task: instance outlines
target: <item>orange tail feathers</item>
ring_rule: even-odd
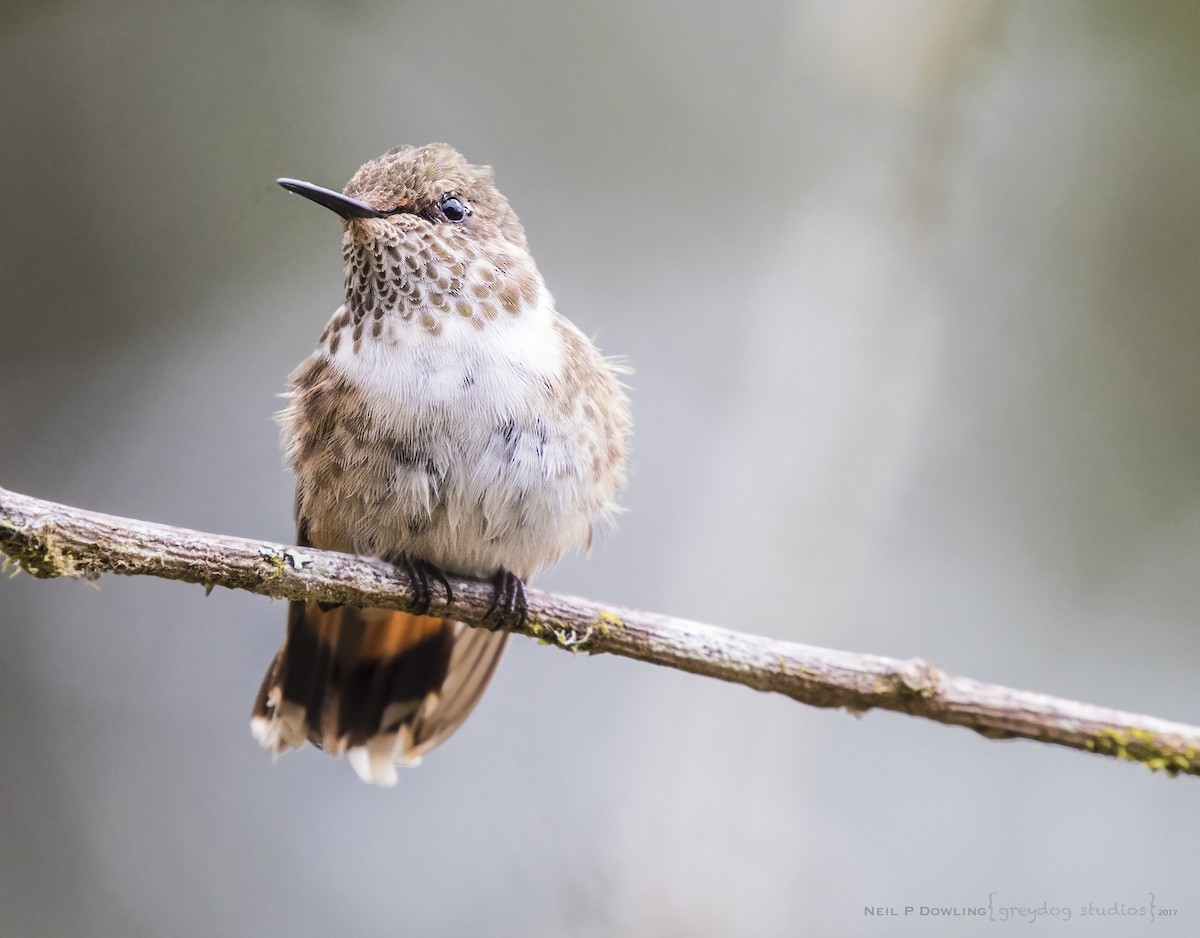
[[[389,610],[340,607],[323,611],[317,604],[292,601],[289,606],[287,638],[264,677],[252,714],[251,730],[261,745],[277,753],[302,745],[306,740],[334,755],[344,754],[362,780],[382,785],[396,784],[395,765],[418,765],[422,756],[446,739],[466,719],[489,682],[508,636],[469,627],[456,621]]]

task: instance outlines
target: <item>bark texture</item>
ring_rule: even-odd
[[[919,659],[905,660],[819,648],[725,629],[659,614],[611,606],[580,598],[528,589],[528,620],[515,632],[572,652],[619,655],[777,693],[816,707],[844,707],[856,713],[878,708],[972,729],[990,739],[1025,738],[1137,762],[1166,773],[1200,775],[1200,727],[953,676]],[[245,590],[265,596],[407,610],[413,594],[405,575],[385,563],[348,555],[196,531],[100,514],[0,489],[0,551],[32,576],[96,579],[103,574],[148,575],[206,586]],[[491,583],[450,576],[453,602],[437,589],[429,613],[479,625],[492,603]]]

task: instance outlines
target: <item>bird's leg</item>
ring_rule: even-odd
[[[526,625],[528,611],[523,580],[510,572],[501,568],[492,578],[494,592],[492,601],[481,623],[492,632],[501,628],[512,629],[521,629]]]
[[[417,615],[423,615],[429,608],[433,598],[432,583],[435,581],[441,584],[445,591],[448,603],[453,603],[453,593],[445,574],[439,567],[425,560],[410,557],[403,552],[388,560],[404,571],[408,579],[414,596],[409,604],[409,611]]]

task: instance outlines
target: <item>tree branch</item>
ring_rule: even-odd
[[[658,614],[602,605],[588,600],[531,589],[527,593],[529,614],[520,633],[573,652],[614,654],[779,693],[809,705],[862,711],[881,708],[972,729],[989,738],[1026,738],[1138,762],[1169,774],[1200,774],[1200,727],[951,676],[918,659],[902,660],[826,649],[750,635]],[[95,579],[104,573],[154,576],[212,587],[221,586],[281,598],[406,610],[412,595],[407,578],[383,562],[336,553],[206,533],[98,514],[0,489],[0,550],[33,576],[45,578],[61,576]],[[428,613],[479,625],[488,609],[493,593],[489,583],[452,576],[453,605],[436,596]]]

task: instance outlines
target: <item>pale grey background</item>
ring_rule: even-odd
[[[417,2],[165,4],[127,0],[8,0],[0,18],[0,485],[115,513],[274,540],[291,537],[290,494],[271,423],[277,393],[340,299],[336,220],[275,187],[279,174],[340,186],[361,162],[398,143],[446,140],[496,169],[563,311],[635,366],[636,463],[619,535],[542,579],[542,585],[821,645],[928,659],[959,674],[1199,722],[1200,490],[1200,7],[1194,3],[778,2],[609,4]],[[1180,910],[1153,933],[1195,934],[1200,786],[1108,760],[873,713],[862,720],[627,661],[581,659],[516,640],[481,708],[454,740],[388,792],[363,787],[345,764],[306,750],[273,763],[248,736],[248,707],[283,630],[283,604],[145,579],[79,583],[0,581],[0,935],[259,935],[746,936],[963,934],[1001,925],[864,918],[863,906],[1069,904],[1072,923],[1038,922],[1040,934],[1133,935],[1149,921],[1080,921],[1079,906],[1156,902]]]

